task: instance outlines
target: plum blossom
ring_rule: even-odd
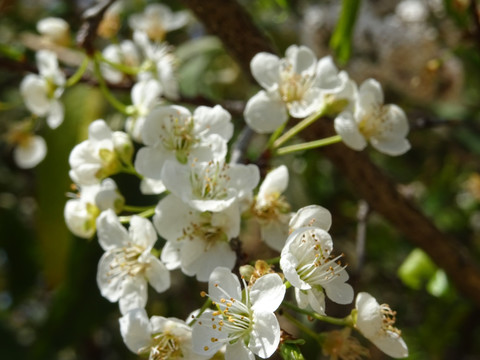
[[[110,44],[103,49],[102,54],[105,60],[114,64],[119,64],[133,69],[141,65],[141,55],[138,48],[132,40],[124,40],[118,44]],[[126,77],[126,75],[106,62],[102,62],[101,67],[101,71],[103,76],[108,82],[116,84],[122,82]]]
[[[33,168],[41,162],[45,157],[47,153],[47,144],[43,137],[34,134],[29,131],[18,128],[10,131],[8,135],[8,141],[14,146],[12,155],[14,160],[18,167],[25,169]]]
[[[404,358],[408,356],[408,348],[401,336],[401,332],[394,325],[396,312],[391,310],[389,306],[385,304],[380,305],[374,297],[365,292],[361,292],[357,295],[355,304],[356,312],[356,322],[355,326],[365,337],[371,341],[381,350],[388,355],[395,358]]]
[[[166,33],[180,28],[186,25],[190,18],[187,11],[172,12],[170,8],[163,4],[157,3],[153,4],[149,4],[141,14],[134,14],[129,17],[129,25],[133,30],[145,32],[149,38],[155,41],[160,41],[164,40]]]
[[[226,345],[225,360],[253,360],[256,354],[262,358],[269,358],[276,350],[280,340],[280,327],[274,312],[282,302],[286,291],[282,280],[278,274],[266,274],[255,281],[251,288],[247,287],[244,280],[244,290],[242,291],[238,277],[225,268],[219,267],[210,276],[208,288],[208,295],[217,309],[216,311],[208,310],[198,317],[192,331],[193,349],[196,353],[210,357]]]
[[[325,293],[333,301],[340,304],[349,304],[353,299],[353,288],[345,282],[349,278],[344,266],[340,265],[338,261],[343,255],[332,256],[333,242],[328,232],[331,222],[330,213],[324,208],[317,206],[310,206],[299,210],[290,223],[291,232],[281,253],[280,264],[286,278],[295,288],[295,293],[297,302],[301,308],[305,308],[309,305],[315,311],[321,314],[325,314]]]
[[[278,251],[282,250],[289,232],[289,223],[291,216],[290,205],[282,194],[286,190],[288,183],[288,170],[285,165],[281,165],[268,173],[260,186],[258,193],[252,207],[252,212],[260,225],[260,229],[262,238],[269,246]]]
[[[130,310],[145,307],[147,300],[147,281],[158,292],[162,292],[170,288],[170,275],[164,264],[155,256],[151,252],[157,239],[157,235],[151,222],[144,218],[134,215],[131,219],[128,231],[123,227],[113,210],[109,209],[100,214],[97,220],[97,227],[99,243],[105,251],[98,264],[97,281],[101,294],[111,302],[119,301],[120,309],[123,315]]]
[[[38,116],[45,116],[49,127],[53,129],[57,128],[63,121],[64,115],[64,109],[63,105],[59,100],[64,90],[66,81],[65,76],[59,67],[57,58],[54,52],[47,50],[39,50],[36,54],[36,58],[39,74],[28,74],[22,81],[20,85],[20,91],[26,106],[32,113]]]
[[[135,141],[142,143],[142,131],[146,116],[147,116],[153,107],[161,102],[160,97],[162,93],[162,89],[159,83],[151,78],[147,80],[137,82],[132,88],[131,94],[132,104],[128,110],[133,114],[127,118],[125,126],[127,133],[129,133]]]
[[[233,127],[230,114],[219,105],[212,108],[203,106],[199,107],[192,113],[187,109],[180,106],[173,105],[169,106],[159,106],[151,110],[145,120],[142,131],[142,139],[146,146],[138,151],[135,162],[135,167],[139,173],[149,178],[160,180],[163,167],[168,160],[173,160],[185,164],[194,160],[199,161],[222,160],[227,152],[227,143],[233,135]]]
[[[181,267],[183,273],[190,276],[195,275],[198,281],[208,281],[209,276],[216,267],[221,266],[232,270],[236,260],[236,253],[230,248],[230,240],[240,234],[240,213],[238,203],[234,204],[220,212],[201,212],[191,208],[173,195],[168,195],[157,204],[153,222],[160,236],[168,240],[162,251],[161,259],[169,270]]]
[[[130,139],[126,133],[118,131],[113,132],[101,118],[92,122],[89,126],[88,131],[89,135],[88,139],[75,146],[72,150],[69,157],[69,163],[71,168],[69,175],[74,182],[80,185],[90,185],[98,183],[103,179],[120,171],[124,164],[130,164],[133,151],[133,146]]]
[[[368,79],[360,86],[354,110],[353,112],[348,110],[342,112],[335,118],[334,125],[335,129],[347,146],[355,150],[362,150],[366,147],[368,142],[379,151],[391,156],[395,156],[403,154],[410,149],[410,144],[406,137],[409,130],[409,126],[407,118],[403,110],[396,105],[392,104],[384,105],[384,98],[382,89],[379,83],[373,79]]]
[[[160,43],[150,41],[146,33],[142,31],[134,31],[133,38],[134,42],[138,47],[143,58],[140,66],[140,70],[137,76],[138,80],[154,79],[158,81],[162,87],[164,96],[170,99],[178,99],[178,83],[175,71],[177,59],[172,52],[172,46],[164,42]]]
[[[119,213],[123,207],[124,203],[124,197],[118,192],[116,184],[112,179],[107,178],[98,184],[88,185],[79,187],[79,192],[76,198],[68,200],[65,205],[64,212],[65,221],[68,228],[72,233],[79,237],[87,239],[93,237],[96,231],[96,220],[100,213],[108,209],[113,209],[115,213]]]
[[[355,89],[355,85],[344,71],[338,72],[330,57],[324,57],[318,61],[314,53],[308,47],[292,45],[287,49],[285,58],[280,59],[275,55],[262,52],[255,55],[250,64],[252,75],[264,89],[252,97],[247,103],[244,114],[247,124],[255,131],[261,133],[268,133],[272,132],[287,121],[289,115],[298,118],[307,117],[333,101],[352,98]]]
[[[252,196],[252,192],[259,182],[259,170],[256,165],[228,164],[223,161],[211,161],[195,162],[190,165],[183,165],[175,161],[168,160],[165,164],[162,171],[162,180],[166,188],[188,205],[201,212],[206,211],[218,212],[224,210],[237,201],[241,201]]]
[[[182,320],[175,318],[167,318],[160,316],[152,316],[149,320],[146,311],[142,308],[131,310],[119,319],[120,329],[123,339],[129,350],[136,354],[148,356],[151,360],[160,360],[164,359],[175,360],[200,360],[207,359],[206,357],[193,352],[192,347],[192,329]]]
[[[45,38],[52,43],[63,46],[67,46],[70,41],[70,27],[68,22],[61,18],[55,17],[46,17],[37,22],[37,31]]]

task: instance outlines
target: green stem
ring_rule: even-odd
[[[270,149],[274,146],[274,143],[281,134],[285,128],[287,124],[288,121],[287,121],[274,131],[275,132],[271,135],[267,144],[267,148]]]
[[[150,208],[137,214],[135,215],[138,216],[146,218],[151,217],[155,212],[155,208]],[[130,222],[133,215],[129,215],[131,216],[120,216],[119,219],[121,223],[125,224]]]
[[[282,315],[299,328],[299,329],[313,338],[316,339],[318,338],[318,334],[306,326],[300,321],[286,311],[285,310],[282,314]]]
[[[97,53],[94,58],[94,71],[98,81],[100,89],[111,105],[115,107],[119,111],[126,115],[130,115],[130,113],[127,109],[128,107],[115,98],[110,91],[101,73],[99,61],[99,56]]]
[[[312,149],[329,145],[343,141],[340,135],[335,135],[330,137],[309,142],[298,144],[287,146],[280,148],[276,151],[276,155],[283,155],[294,152]]]
[[[82,79],[82,77],[86,70],[91,59],[87,56],[85,56],[81,64],[75,73],[68,79],[66,83],[66,87],[70,87],[74,85]]]
[[[143,212],[155,208],[155,206],[138,206],[124,205],[123,208],[124,211],[133,212]]]
[[[318,313],[302,309],[297,306],[287,302],[283,302],[282,305],[288,308],[297,312],[305,314],[315,319],[336,325],[353,327],[353,320],[351,314],[344,318],[334,318],[329,316],[323,315],[318,314]]]
[[[319,111],[302,120],[291,128],[281,136],[273,142],[273,147],[274,149],[279,147],[301,131],[313,123],[319,118],[325,114],[325,107]]]
[[[101,61],[118,70],[126,74],[131,75],[137,75],[139,71],[139,68],[135,68],[127,66],[123,64],[115,62],[113,62],[104,57],[101,53],[100,54],[99,52],[98,57]]]

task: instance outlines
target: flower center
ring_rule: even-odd
[[[272,193],[267,196],[262,203],[256,202],[252,209],[254,214],[260,221],[264,222],[268,222],[273,221],[279,218],[281,214],[285,214],[289,212],[291,208],[285,197],[277,193]]]
[[[191,173],[190,179],[193,193],[197,198],[213,200],[218,200],[226,198],[228,194],[228,191],[226,185],[230,180],[230,176],[226,173],[229,168],[228,164],[221,164],[217,162],[210,161],[205,169],[200,169],[194,166]]]
[[[334,280],[345,267],[338,260],[344,255],[342,254],[333,258],[326,249],[322,249],[320,241],[312,231],[307,231],[302,234],[301,243],[312,244],[306,250],[303,246],[300,250],[302,253],[296,268],[297,273],[303,281],[311,285],[324,285]]]
[[[163,333],[159,333],[152,336],[152,344],[150,348],[150,353],[149,360],[169,360],[179,359],[183,358],[183,354],[180,345],[180,341],[173,335],[167,332]]]
[[[192,146],[198,141],[193,134],[194,126],[194,122],[192,117],[178,117],[170,115],[166,121],[162,125],[163,132],[160,137],[160,139],[165,149],[175,152],[178,161],[183,164],[187,163],[189,152]]]
[[[282,66],[280,73],[280,79],[279,91],[282,99],[285,103],[289,104],[289,103],[302,100],[307,90],[311,87],[313,78],[310,74],[302,75],[295,72],[294,71],[292,66],[289,62],[285,62]]]
[[[359,122],[358,125],[359,130],[366,139],[379,135],[383,130],[386,121],[388,109],[384,106],[378,106],[373,108],[370,112],[364,115]]]
[[[110,269],[107,273],[107,276],[111,279],[109,281],[120,280],[128,276],[131,277],[135,277],[144,272],[148,265],[148,264],[140,262],[139,258],[145,249],[138,245],[131,245],[128,247],[124,247],[111,250],[114,258],[110,265]]]
[[[389,331],[395,333],[399,335],[401,335],[401,331],[394,326],[396,319],[396,311],[394,311],[390,308],[388,304],[381,304],[380,307],[380,311],[382,319],[382,330],[385,332]]]
[[[205,251],[208,251],[210,247],[214,245],[218,242],[224,241],[228,243],[228,237],[224,231],[219,227],[212,225],[211,223],[212,213],[206,212],[201,215],[206,219],[202,222],[197,223],[193,222],[183,230],[183,235],[178,239],[179,241],[187,239],[192,240],[196,238],[202,239],[205,243]]]

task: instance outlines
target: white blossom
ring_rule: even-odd
[[[70,27],[67,21],[61,18],[55,17],[46,17],[37,22],[37,31],[51,42],[58,45],[65,46],[69,44],[70,40]]]
[[[118,172],[122,167],[123,163],[130,163],[133,152],[133,146],[127,134],[119,131],[113,132],[102,118],[94,121],[90,124],[88,129],[89,135],[88,139],[75,146],[72,150],[69,157],[69,162],[71,169],[69,173],[72,180],[76,183],[82,186],[95,184],[107,177]]]
[[[142,139],[146,146],[138,151],[135,162],[135,167],[139,173],[149,178],[160,180],[164,164],[169,160],[175,160],[182,164],[194,161],[222,160],[227,154],[227,143],[233,135],[233,127],[230,114],[219,105],[212,108],[203,106],[199,107],[192,113],[184,107],[173,105],[171,106],[160,106],[152,109],[145,119],[142,131]]]
[[[250,64],[252,75],[264,89],[252,97],[247,103],[244,114],[247,123],[255,132],[266,133],[272,132],[287,121],[289,115],[298,118],[304,118],[319,110],[324,106],[336,100],[352,98],[354,90],[354,85],[345,72],[338,72],[330,57],[326,57],[317,61],[315,54],[308,47],[292,45],[287,49],[285,58],[280,59],[275,55],[262,52],[255,55]]]
[[[355,306],[357,311],[356,318],[356,327],[365,337],[371,341],[381,350],[388,355],[395,358],[404,358],[408,356],[408,348],[401,336],[401,332],[394,325],[396,312],[392,311],[388,305],[384,304],[380,305],[374,297],[365,292],[360,292],[357,296]]]
[[[13,140],[15,146],[13,150],[13,158],[18,167],[25,169],[29,169],[34,167],[40,163],[45,157],[47,153],[47,146],[45,141],[43,137],[26,132],[22,132],[17,134]]]
[[[401,108],[394,104],[384,105],[384,101],[383,92],[379,83],[373,79],[368,79],[360,86],[354,112],[347,110],[340,113],[335,119],[334,124],[336,130],[346,145],[355,150],[363,150],[369,141],[374,148],[383,153],[394,156],[403,154],[410,149],[410,144],[406,138],[409,130],[409,126],[407,118],[404,112]]]
[[[289,222],[291,217],[290,206],[282,194],[286,189],[288,185],[288,170],[285,165],[281,165],[268,173],[260,186],[259,191],[253,204],[252,211],[259,224],[262,238],[269,246],[278,251],[282,250],[289,233]]]
[[[325,314],[325,306],[324,291],[331,300],[340,304],[349,304],[353,299],[353,288],[345,282],[349,278],[344,266],[337,261],[343,256],[332,256],[333,242],[328,232],[331,221],[329,212],[324,208],[317,206],[311,206],[300,210],[291,220],[290,227],[293,231],[289,236],[281,253],[280,264],[286,278],[295,288],[296,301],[302,309],[309,305],[315,311],[321,314]]]
[[[54,52],[47,50],[39,50],[36,55],[36,60],[38,68],[39,74],[28,74],[22,81],[20,85],[20,91],[26,106],[31,112],[38,116],[46,116],[48,126],[53,129],[57,128],[63,121],[64,115],[64,108],[59,99],[63,92],[66,81],[65,76],[59,67],[57,58]]]
[[[253,190],[257,185],[259,181],[259,170],[256,165],[228,164],[222,161],[195,162],[190,165],[183,165],[175,161],[168,160],[165,164],[162,171],[162,179],[167,189],[191,207],[201,212],[206,211],[219,212],[231,206],[236,201],[240,201],[251,196]]]
[[[135,140],[142,143],[142,131],[146,116],[149,114],[153,107],[161,102],[160,97],[162,93],[162,89],[158,81],[151,79],[137,82],[132,88],[131,94],[132,104],[128,109],[133,112],[133,115],[127,118],[125,126],[126,130],[132,137]]]
[[[152,223],[144,218],[134,215],[131,219],[128,232],[119,221],[113,210],[106,210],[97,218],[97,228],[99,243],[105,251],[98,264],[97,281],[101,294],[111,302],[119,301],[120,309],[123,314],[132,309],[145,307],[147,300],[147,281],[158,292],[162,292],[170,288],[170,275],[164,264],[150,252],[158,238]]]
[[[280,327],[274,312],[282,302],[285,294],[285,286],[278,274],[268,274],[257,279],[250,289],[243,280],[244,288],[243,293],[238,277],[225,268],[219,267],[210,275],[208,290],[208,295],[217,309],[216,311],[208,310],[199,316],[193,327],[193,350],[197,353],[208,356],[212,356],[226,344],[225,359],[230,360],[254,360],[254,354],[262,358],[269,358],[276,350],[280,340]]]
[[[157,3],[153,4],[149,4],[141,14],[134,14],[129,17],[129,24],[132,29],[136,31],[141,31],[146,33],[150,39],[157,41],[162,41],[165,37],[166,33],[180,28],[186,25],[190,18],[187,11],[172,12],[170,8],[163,4]]]
[[[135,68],[141,65],[141,56],[139,50],[133,41],[129,40],[124,40],[118,44],[111,44],[105,47],[102,52],[102,56],[107,60],[115,64],[119,64],[131,68]],[[108,82],[116,84],[121,82],[125,79],[126,75],[117,69],[105,62],[102,62],[101,67],[101,71],[103,76]]]
[[[146,311],[142,308],[131,310],[119,319],[121,333],[124,341],[128,348],[134,353],[140,355],[146,355],[151,360],[202,360],[207,358],[192,351],[192,329],[182,320],[175,318],[167,318],[160,316],[152,316],[149,320]]]
[[[157,204],[153,222],[160,236],[166,239],[167,243],[162,250],[161,258],[169,270],[181,267],[183,273],[190,276],[195,276],[200,281],[207,281],[213,270],[219,266],[225,267],[231,270],[235,264],[237,254],[230,248],[230,240],[240,234],[240,212],[237,202],[220,212],[213,213],[194,210],[173,195],[168,195]]]
[[[68,228],[75,235],[82,238],[90,238],[95,234],[96,228],[96,220],[100,213],[108,209],[112,209],[117,213],[121,212],[124,202],[124,197],[118,192],[116,184],[113,180],[108,178],[102,181],[101,183],[79,187],[79,192],[76,198],[68,200],[65,205],[64,212],[65,221]]]
[[[169,99],[178,99],[178,83],[175,71],[176,69],[176,58],[172,52],[172,47],[168,44],[164,42],[160,43],[150,41],[146,33],[142,31],[134,31],[133,40],[140,50],[143,57],[139,72],[137,76],[138,80],[153,79],[158,80],[163,90],[163,95]]]

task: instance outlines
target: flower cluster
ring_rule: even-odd
[[[64,213],[67,227],[80,238],[96,238],[104,253],[98,262],[97,283],[103,297],[119,305],[121,333],[128,350],[153,359],[208,359],[213,357],[244,360],[271,357],[278,349],[290,344],[282,335],[282,320],[293,319],[292,310],[322,321],[333,321],[327,314],[326,299],[344,305],[352,303],[355,295],[341,254],[335,254],[330,228],[333,219],[328,209],[310,204],[295,211],[286,194],[290,173],[286,165],[272,166],[253,159],[247,165],[229,159],[234,129],[231,114],[221,105],[193,107],[181,104],[173,47],[165,41],[166,33],[186,26],[190,18],[186,12],[173,12],[164,5],[151,4],[142,13],[129,16],[132,38],[110,44],[90,58],[100,88],[111,103],[124,117],[124,131],[114,130],[105,119],[98,119],[90,123],[87,138],[72,149],[69,159],[69,174],[76,192],[66,204]],[[266,158],[325,145],[323,140],[281,147],[305,128],[325,115],[333,117],[337,134],[330,142],[342,141],[352,149],[363,150],[369,141],[375,149],[389,155],[401,155],[409,149],[407,117],[397,105],[383,105],[383,92],[378,82],[370,78],[358,87],[345,71],[339,71],[330,56],[318,59],[308,47],[291,45],[284,58],[261,52],[251,60],[251,72],[263,89],[247,101],[244,112],[245,123],[259,134],[273,133],[263,152]],[[318,335],[318,340],[326,353],[335,353],[341,358],[360,358],[366,351],[349,333],[355,328],[386,353],[395,357],[408,356],[407,348],[394,324],[394,312],[366,293],[358,293],[352,314],[336,321],[347,330]],[[41,50],[37,55],[39,74],[27,76],[20,86],[26,107],[37,116],[46,116],[49,127],[56,128],[63,120],[63,108],[58,99],[68,83],[53,53]],[[207,300],[186,322],[177,318],[147,315],[149,285],[159,294],[170,290],[172,270],[208,283],[208,291],[200,293]],[[146,207],[132,206],[115,179],[121,173],[136,176],[141,193],[152,195],[153,203]],[[258,260],[255,267],[246,263],[241,248],[246,235],[263,242],[276,257]],[[117,26],[115,13],[122,7],[112,7],[105,14],[99,30],[101,36],[111,38]],[[124,105],[108,90],[111,84],[130,86],[131,104]],[[37,162],[17,154],[19,165]],[[309,330],[298,320],[292,322],[304,330]],[[343,339],[337,349],[333,338]],[[51,22],[52,26],[61,27],[62,22]],[[41,148],[39,139],[30,142]],[[297,303],[289,303],[290,294]]]

